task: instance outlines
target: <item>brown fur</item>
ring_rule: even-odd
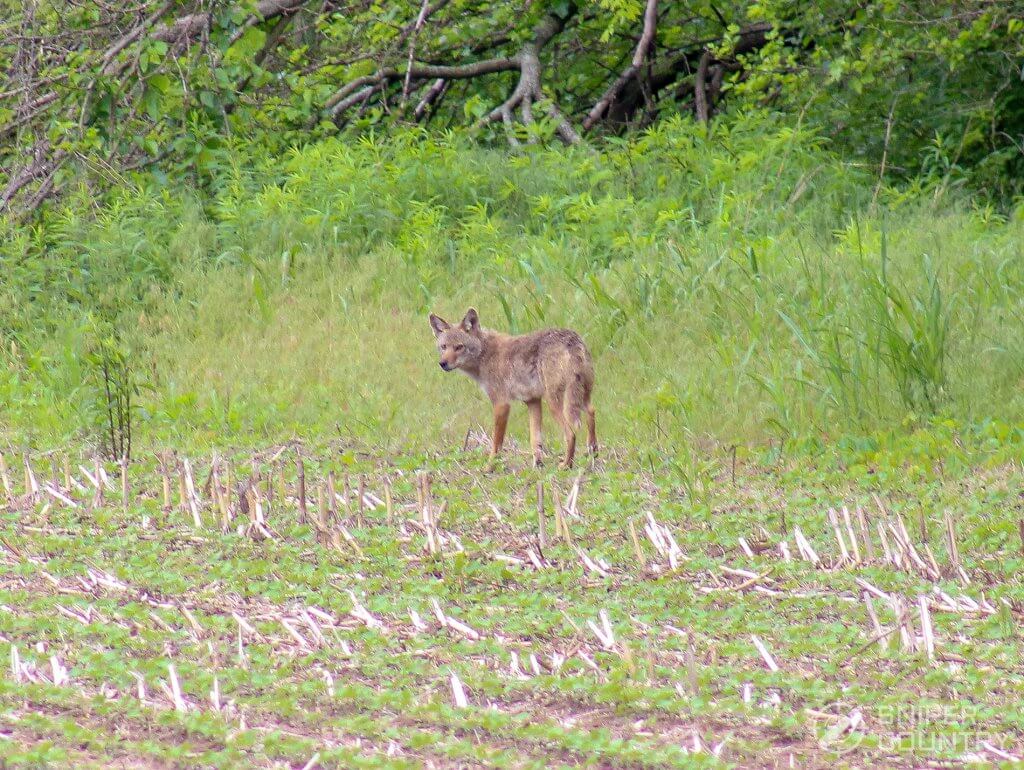
[[[549,329],[518,336],[513,336],[481,328],[476,310],[471,308],[461,322],[454,326],[435,315],[430,314],[430,323],[435,335],[442,368],[448,371],[460,369],[477,382],[493,404],[495,423],[491,455],[492,462],[502,448],[511,401],[523,401],[529,409],[531,441],[535,466],[542,463],[541,430],[541,402],[546,401],[555,420],[562,426],[566,441],[566,452],[562,462],[562,467],[571,467],[575,455],[576,432],[582,416],[586,416],[588,432],[588,448],[593,456],[597,453],[595,412],[590,400],[595,380],[591,356],[582,339],[576,332],[566,329]]]

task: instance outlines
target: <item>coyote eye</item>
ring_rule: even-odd
[[[460,352],[464,349],[464,345],[460,344],[458,344],[454,347],[456,352]]]
[[[447,347],[446,344],[441,344],[440,346],[440,350],[444,351],[446,348]]]

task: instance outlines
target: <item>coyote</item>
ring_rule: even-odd
[[[461,322],[454,326],[434,314],[430,314],[429,321],[436,338],[441,368],[446,371],[461,369],[481,386],[493,405],[494,430],[490,461],[491,468],[502,447],[512,401],[524,401],[528,406],[531,445],[535,467],[542,465],[543,453],[541,442],[542,398],[546,400],[554,418],[563,428],[566,442],[565,455],[559,467],[572,467],[575,453],[576,433],[582,415],[587,416],[588,448],[593,457],[597,454],[595,411],[590,401],[594,378],[591,356],[582,339],[576,332],[566,329],[549,329],[518,336],[512,336],[481,328],[476,309],[470,308]]]

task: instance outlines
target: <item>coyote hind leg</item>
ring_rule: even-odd
[[[592,457],[598,456],[598,446],[596,434],[596,427],[595,410],[592,404],[588,403],[586,407],[586,417],[588,436],[588,451]]]
[[[531,449],[533,454],[533,464],[535,468],[539,467],[543,465],[542,431],[542,403],[540,399],[536,399],[528,402]]]
[[[565,451],[565,455],[560,466],[564,469],[572,468],[574,460],[576,447],[576,430],[579,425],[579,414],[566,403],[561,420],[564,432],[566,445]]]

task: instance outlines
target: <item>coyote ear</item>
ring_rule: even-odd
[[[477,312],[474,308],[469,308],[461,323],[462,328],[467,332],[473,332],[479,330],[479,320]]]
[[[429,316],[430,325],[436,337],[450,328],[450,323],[432,313]]]

